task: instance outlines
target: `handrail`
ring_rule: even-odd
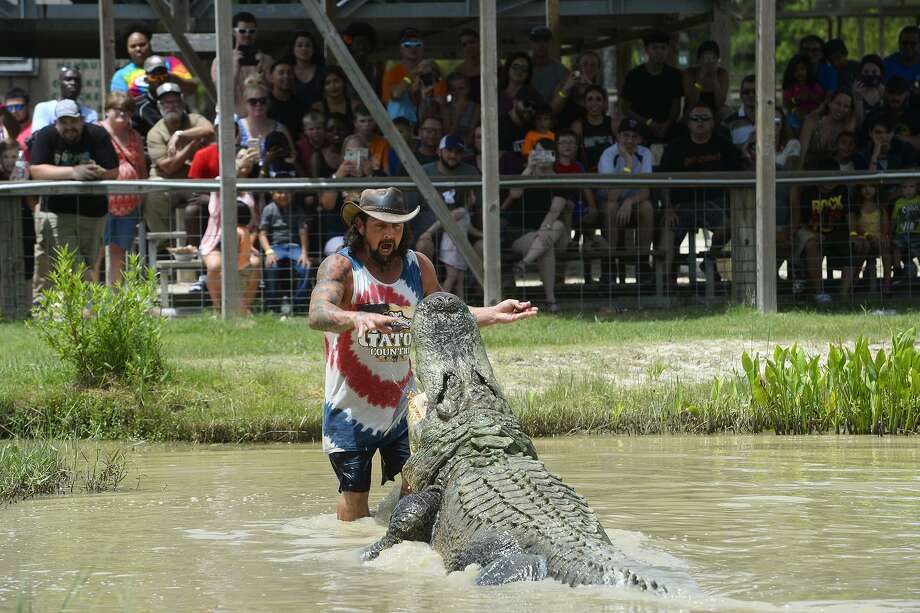
[[[504,175],[499,179],[501,188],[624,188],[651,187],[666,188],[701,187],[753,188],[756,184],[753,172],[687,173],[661,173],[621,175],[573,174],[538,176]],[[206,192],[219,190],[219,180],[168,180],[150,179],[146,180],[118,180],[89,182],[73,181],[0,181],[0,195],[6,196],[75,194],[82,195],[134,194],[168,191]],[[417,186],[405,177],[379,178],[348,178],[339,179],[310,179],[300,178],[239,180],[237,186],[240,191],[269,191],[274,190],[301,191],[359,189],[391,186],[415,192]],[[777,183],[787,185],[811,185],[826,182],[837,184],[851,184],[868,183],[893,184],[910,180],[920,180],[920,171],[895,171],[887,172],[859,171],[844,173],[796,171],[777,172]],[[439,189],[476,189],[482,186],[481,178],[464,177],[455,179],[433,178],[432,184]]]

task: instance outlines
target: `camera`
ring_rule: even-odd
[[[356,149],[347,149],[344,153],[344,160],[358,164],[363,160],[368,159],[368,150],[365,148],[358,148]]]
[[[541,149],[535,149],[530,153],[530,158],[533,162],[538,163],[546,164],[547,163],[555,163],[555,154],[553,151]]]
[[[878,75],[868,75],[860,78],[865,87],[873,88],[878,86],[881,82],[881,77]]]
[[[258,50],[255,45],[239,45],[238,48],[242,55],[239,61],[239,66],[254,66],[258,64],[258,61],[256,57]]]
[[[574,78],[576,79],[580,79],[581,77],[581,71],[579,70],[574,70],[573,73]]]

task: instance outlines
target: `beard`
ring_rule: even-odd
[[[390,263],[396,256],[398,244],[394,241],[388,240],[380,242],[376,248],[369,248],[370,257],[377,265],[384,266]],[[383,246],[389,246],[388,254],[381,253],[380,248]]]

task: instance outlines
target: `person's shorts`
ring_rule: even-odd
[[[372,462],[375,451],[342,451],[329,454],[330,462],[339,481],[339,492],[349,491],[354,492],[369,492],[371,484]],[[382,474],[381,485],[396,478],[410,456],[408,436],[403,436],[378,449],[380,453]]]
[[[909,253],[911,257],[920,256],[920,234],[910,233],[900,233],[895,235],[894,241],[897,249],[901,251],[902,255],[906,257]]]
[[[676,231],[692,232],[698,229],[716,230],[725,228],[727,224],[727,218],[724,204],[720,201],[707,200],[694,203],[674,203],[673,210],[677,216]]]
[[[818,249],[822,257],[827,259],[828,268],[838,269],[847,268],[854,265],[854,250],[848,235],[843,233],[819,234],[807,227],[800,227],[796,236],[796,257],[800,256],[804,251],[806,244],[812,240],[818,241]]]
[[[137,226],[140,220],[140,215],[137,208],[134,211],[125,216],[115,216],[111,214],[107,215],[104,229],[103,242],[104,245],[115,244],[124,251],[130,250],[135,238]]]

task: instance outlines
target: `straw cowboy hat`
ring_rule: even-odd
[[[362,192],[358,203],[351,201],[344,204],[341,212],[341,216],[346,225],[350,227],[357,213],[363,212],[369,216],[387,223],[404,223],[414,218],[420,212],[420,207],[418,206],[410,212],[402,192],[398,188],[391,187],[384,189],[367,189]]]

